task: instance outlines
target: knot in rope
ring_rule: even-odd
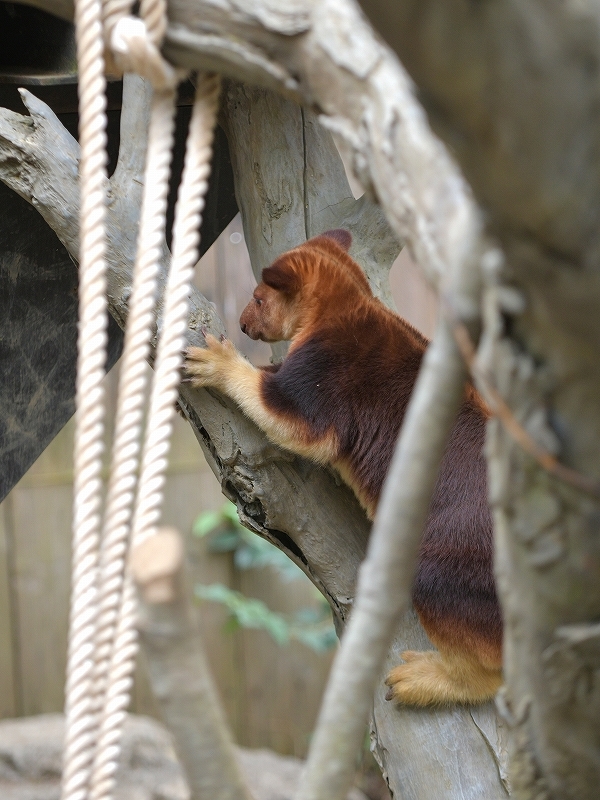
[[[176,87],[186,73],[176,69],[164,59],[149,32],[144,20],[130,16],[124,16],[117,21],[113,28],[110,40],[110,46],[117,66],[125,72],[134,72],[149,80],[155,90],[160,91]]]

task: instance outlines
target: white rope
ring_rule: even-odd
[[[108,800],[112,794],[119,753],[121,730],[129,700],[137,645],[135,590],[125,571],[128,539],[138,540],[154,534],[159,519],[169,442],[187,324],[190,281],[197,258],[201,213],[207,188],[220,82],[216,76],[200,78],[189,132],[184,171],[175,216],[172,263],[165,295],[163,334],[159,340],[133,528],[130,536],[146,380],[144,363],[149,353],[158,270],[164,235],[170,158],[173,136],[176,84],[182,73],[163,61],[158,48],[166,27],[165,0],[142,0],[143,21],[128,17],[130,0],[107,0],[102,10],[99,0],[78,0],[76,12],[80,82],[81,143],[82,147],[80,293],[81,314],[79,352],[72,602],[66,700],[67,723],[61,800]],[[135,70],[152,81],[154,88],[139,239],[119,387],[116,428],[101,548],[99,535],[103,417],[101,381],[104,375],[106,332],[104,241],[106,137],[102,13],[105,20],[104,39],[115,43],[120,67]]]
[[[185,73],[174,68],[162,58],[159,48],[166,30],[166,0],[142,0],[140,7],[142,19],[130,16],[129,12],[133,4],[130,0],[105,0],[104,7],[105,40],[114,59],[111,68],[116,68],[122,72],[135,72],[148,79],[156,90],[175,88],[178,82],[184,77]]]
[[[75,476],[74,491],[71,606],[65,707],[66,721],[62,800],[79,800],[84,798],[89,777],[94,747],[92,694],[94,643],[97,600],[98,547],[99,547],[104,408],[102,382],[105,367],[107,334],[105,241],[104,236],[106,175],[106,113],[101,0],[77,0],[75,7],[77,53],[79,68],[79,133],[81,148],[80,170],[81,178],[78,358],[76,397],[76,421],[74,463]]]
[[[174,133],[175,91],[155,92],[152,103],[145,174],[153,177],[144,184],[140,223],[139,240],[120,373],[112,463],[106,505],[105,521],[102,538],[99,609],[96,642],[96,664],[94,678],[95,709],[100,715],[105,705],[107,680],[122,597],[125,565],[137,478],[147,377],[146,361],[150,352],[150,340],[153,328],[155,299],[160,259],[164,238],[171,155]],[[110,749],[120,736],[122,720],[120,716],[110,732],[99,733],[103,722],[98,718],[96,730],[98,740],[91,783],[91,798],[104,785],[103,780],[111,782],[116,763]]]

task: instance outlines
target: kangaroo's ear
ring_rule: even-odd
[[[294,295],[301,289],[301,280],[290,263],[283,258],[279,258],[270,266],[263,269],[262,274],[262,280],[266,285],[287,295]]]
[[[332,239],[347,252],[348,252],[352,242],[352,234],[348,230],[339,228],[327,231],[322,234],[322,236]]]

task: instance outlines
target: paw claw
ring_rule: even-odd
[[[223,337],[219,339],[207,332],[205,338],[205,347],[192,346],[187,348],[185,356],[184,375],[182,382],[191,384],[195,388],[211,386],[224,391],[227,378],[236,363],[240,358],[231,341]]]
[[[214,346],[219,344],[219,343],[216,337],[210,333],[206,332],[205,339],[208,350],[209,349],[213,348]]]

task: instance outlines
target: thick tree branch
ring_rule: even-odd
[[[596,2],[565,3],[541,0],[471,4],[455,0],[405,0],[395,3],[361,0],[363,7],[394,48],[418,85],[435,127],[452,146],[505,252],[505,263],[486,273],[486,335],[480,358],[518,419],[538,442],[556,454],[560,461],[593,481],[599,479],[600,419],[597,408],[600,391],[600,269],[598,237],[600,218],[600,182],[597,66],[600,59],[600,10]],[[518,797],[596,798],[600,773],[600,699],[596,677],[588,684],[585,676],[598,675],[598,620],[600,613],[600,573],[598,557],[600,503],[550,477],[520,450],[496,421],[489,430],[490,491],[495,510],[498,581],[505,622],[505,715],[511,727],[513,785]]]
[[[476,213],[466,185],[441,143],[432,135],[422,109],[413,94],[411,81],[391,52],[376,37],[353,0],[300,0],[283,5],[267,0],[256,0],[250,4],[236,0],[172,0],[168,7],[169,22],[163,50],[174,64],[192,69],[212,69],[246,83],[272,88],[314,110],[348,153],[355,174],[380,203],[399,241],[406,241],[431,280],[436,282],[449,266],[460,262],[469,250],[476,229]]]
[[[351,198],[342,163],[328,135],[316,126],[310,115],[290,102],[263,90],[234,85],[229,87],[224,115],[236,180],[238,203],[242,211],[251,258],[258,271],[282,250],[325,229],[341,225],[354,231],[352,254],[362,265],[376,290],[382,287],[396,250],[380,211],[366,197],[356,201]],[[444,785],[454,792],[480,791],[486,797],[506,796],[494,764],[490,772],[476,770],[492,751],[502,760],[492,708],[488,707],[473,711],[482,727],[470,729],[471,719],[466,723],[441,713],[421,717],[410,711],[392,708],[379,689],[375,695],[375,724],[382,743],[375,749],[389,773],[392,787],[400,786],[405,794],[412,781],[419,797],[442,793]],[[371,702],[373,685],[381,668],[375,649],[369,646],[372,622],[363,625],[369,632],[361,642],[364,630],[357,636],[359,661],[371,659],[371,675],[361,681],[359,673],[341,666],[341,683],[337,686],[345,700],[340,706],[354,721],[353,725],[344,717],[338,728],[346,734],[354,728],[354,742],[346,740],[346,766],[352,765],[366,715],[358,713],[355,705]],[[371,590],[382,600],[379,610],[390,626],[381,639],[384,653],[399,615],[392,600],[396,589],[410,594],[411,563],[383,555],[370,575]],[[428,726],[431,739],[470,753],[470,758],[462,761],[466,771],[461,778],[448,769],[448,760],[441,756],[434,771],[430,769],[430,753],[421,766],[396,759],[389,747],[390,736],[401,746],[400,754],[411,752],[418,762],[423,752],[414,749],[415,735],[424,735]],[[453,300],[469,320],[477,316],[478,270],[471,264],[460,272],[462,283],[455,282]],[[418,622],[409,616],[399,629],[395,643],[395,658],[403,646],[429,646]],[[464,375],[462,364],[449,356],[457,352],[446,336],[441,347],[444,351],[440,410],[446,409],[447,386],[444,377]],[[328,768],[339,763],[340,738],[337,734],[328,747],[314,747]],[[485,755],[479,750],[481,729],[490,731],[490,748]],[[412,465],[413,480],[404,481],[405,488],[416,486],[416,468]],[[382,561],[388,569],[377,579],[373,578]],[[439,354],[437,349],[430,356],[438,367]],[[324,798],[334,789],[328,785],[322,789]],[[436,414],[424,418],[426,430]],[[477,737],[468,737],[469,730],[479,730]],[[348,551],[346,558],[354,559],[356,555]],[[431,462],[424,461],[426,475]],[[419,527],[410,534],[418,537]],[[296,180],[296,196],[291,189]],[[426,382],[434,376],[430,369]],[[356,686],[359,697],[350,690]],[[298,178],[304,174],[304,186]],[[362,211],[366,219],[357,218]]]
[[[299,243],[326,230],[341,227],[351,230],[353,237],[350,253],[363,267],[375,293],[389,305],[393,306],[388,280],[389,270],[401,249],[380,207],[364,195],[358,200],[354,199],[340,157],[331,137],[325,133],[313,113],[274,93],[229,81],[225,86],[222,119],[229,142],[235,178],[237,201],[243,217],[245,238],[258,281],[261,269],[294,242]]]

